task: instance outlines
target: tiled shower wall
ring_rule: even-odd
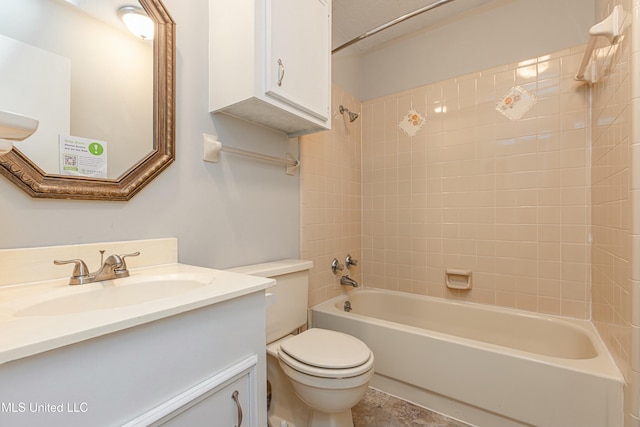
[[[587,319],[590,313],[590,170],[588,89],[573,80],[585,49],[581,47],[440,82],[364,102],[362,109],[363,233],[363,281],[370,286]],[[512,121],[495,110],[496,103],[516,84],[538,97],[537,103],[520,120]],[[446,268],[471,270],[473,289],[468,291],[448,290],[445,285]],[[425,126],[411,138],[397,127],[400,120],[411,107],[426,118]]]
[[[310,274],[309,305],[315,305],[342,293],[342,287],[339,283],[341,274],[348,274],[360,284],[362,267],[358,266],[349,270],[345,269],[335,276],[329,267],[334,256],[343,265],[347,254],[351,254],[354,259],[361,260],[361,123],[361,119],[351,122],[337,112],[340,104],[354,112],[360,112],[361,102],[338,87],[334,85],[332,92],[332,130],[320,133],[300,137],[301,181],[301,256],[305,259],[312,260],[314,264]]]
[[[638,299],[639,277],[633,277],[632,271],[638,272],[640,243],[640,217],[637,210],[640,203],[640,176],[637,172],[640,167],[640,135],[632,133],[638,113],[639,82],[638,69],[640,54],[640,43],[637,22],[631,22],[633,18],[638,19],[638,6],[635,2],[635,13],[626,15],[626,29],[620,43],[612,47],[604,39],[595,51],[600,58],[599,69],[608,63],[608,70],[592,89],[592,227],[593,233],[592,256],[592,297],[593,303],[592,318],[599,332],[627,381],[626,425],[640,425],[638,394],[640,387],[640,356],[638,352],[640,340],[640,303]],[[608,1],[603,4],[596,17],[599,21],[605,18],[616,4],[621,4],[626,12],[632,12],[630,2]],[[636,417],[631,423],[630,414]]]
[[[591,112],[586,87],[572,80],[583,54],[583,48],[566,50],[519,64],[512,64],[369,101],[360,106],[360,102],[334,86],[334,109],[341,103],[364,114],[353,124],[348,125],[336,114],[331,132],[301,138],[302,178],[302,256],[314,260],[310,301],[311,306],[342,292],[337,279],[327,267],[333,257],[350,251],[363,261],[353,276],[367,285],[581,318],[592,318],[627,381],[624,424],[640,426],[640,319],[640,167],[640,129],[632,123],[640,123],[640,3],[615,0],[598,2],[597,20],[607,16],[615,4],[623,4],[629,24],[621,44],[613,50],[598,50],[598,56],[612,62],[606,76],[593,86]],[[494,106],[506,91],[517,84],[538,96],[538,102],[521,120],[512,122],[495,111]],[[443,282],[446,267],[473,270],[473,288],[470,292],[448,291]],[[398,128],[398,121],[411,107],[427,117],[425,127],[411,139]],[[359,143],[362,130],[362,165]],[[362,187],[362,212],[358,194]]]

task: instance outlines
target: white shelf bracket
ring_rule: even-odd
[[[208,134],[203,134],[203,161],[209,162],[218,163],[218,154],[222,149],[222,145],[220,141],[218,141],[216,136]]]

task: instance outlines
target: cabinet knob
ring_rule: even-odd
[[[241,405],[239,399],[239,393],[237,390],[232,393],[232,398],[234,401],[236,405],[237,409],[237,415],[238,423],[236,427],[241,427],[243,418],[243,413]]]
[[[285,68],[283,63],[281,59],[278,59],[278,68],[279,66],[278,73],[278,83],[277,81],[278,86],[282,86],[282,84],[285,74]]]

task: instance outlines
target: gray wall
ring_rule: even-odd
[[[339,72],[334,66],[334,77],[337,83],[364,101],[374,98],[477,71],[526,59],[586,43],[588,39],[588,29],[595,23],[594,12],[594,0],[497,0],[490,4],[467,13],[455,20],[391,42],[367,53],[363,56],[358,68],[352,68],[352,72],[359,72],[359,86],[352,84],[353,79],[343,81],[335,75]],[[354,47],[339,53],[351,51]],[[345,66],[342,60],[338,65]]]
[[[176,127],[177,161],[129,202],[94,202],[32,199],[4,178],[0,176],[0,248],[13,248],[165,237],[177,237],[179,241],[179,260],[184,263],[221,268],[289,257],[297,257],[299,253],[299,178],[287,176],[283,168],[223,153],[218,164],[202,162],[202,133],[216,134],[224,144],[284,158],[285,152],[298,153],[297,139],[290,141],[285,135],[227,117],[211,116],[208,112],[208,25],[208,0],[163,0],[177,24],[176,75]]]
[[[362,59],[360,53],[354,49],[346,49],[332,55],[332,82],[357,98],[361,90],[362,72],[361,67]]]

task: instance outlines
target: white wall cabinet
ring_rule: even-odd
[[[209,104],[211,112],[221,112],[264,125],[294,136],[330,129],[331,11],[330,0],[210,0],[209,5],[210,38],[209,43]]]

